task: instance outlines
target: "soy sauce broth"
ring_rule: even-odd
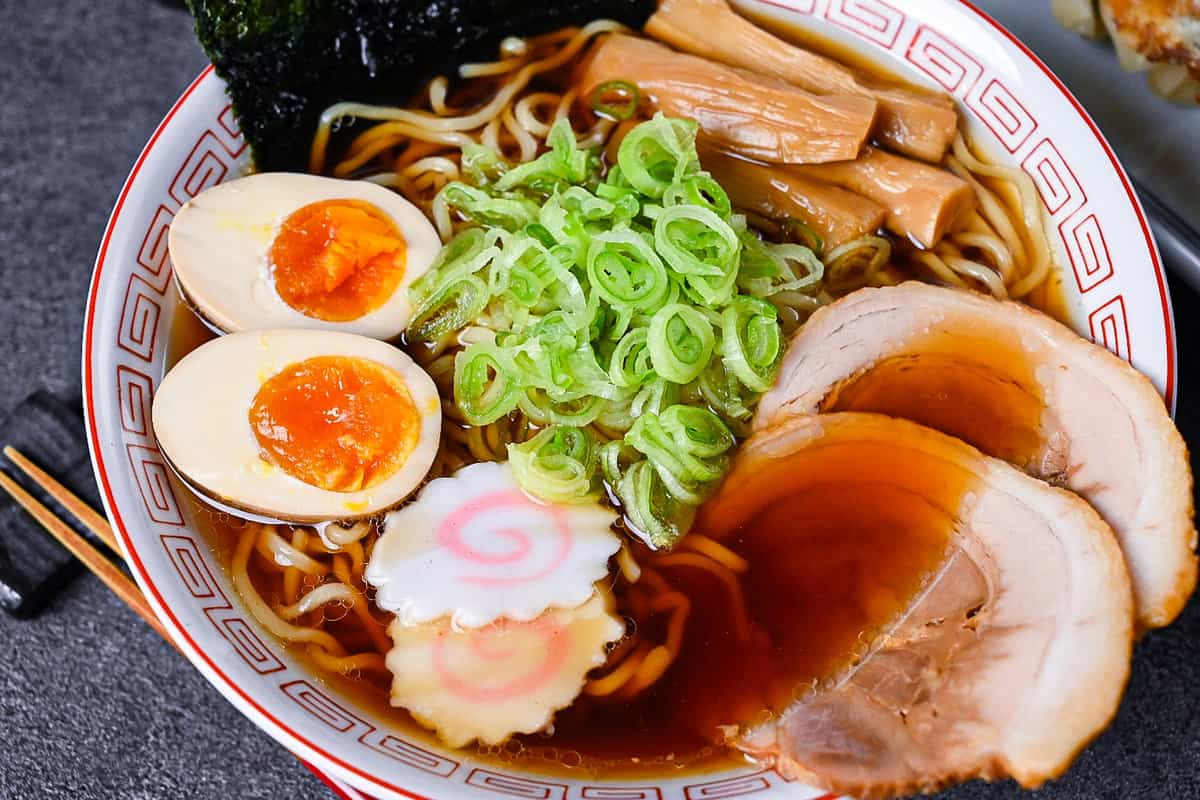
[[[708,700],[667,689],[677,671],[673,668],[656,686],[629,703],[598,701],[582,696],[555,716],[552,735],[540,734],[517,736],[500,747],[468,747],[463,754],[500,767],[516,768],[553,776],[576,777],[587,774],[612,778],[650,778],[667,774],[699,774],[744,766],[748,761],[696,727],[696,714]],[[347,677],[323,671],[309,659],[301,643],[285,643],[291,657],[310,666],[312,675],[338,697],[364,712],[386,720],[402,735],[422,747],[446,749],[434,732],[421,726],[405,710],[389,705],[389,679],[366,673]],[[676,587],[687,593],[695,607],[681,662],[688,657],[687,651],[700,652],[727,639],[728,620],[720,588],[710,580],[685,577]],[[247,523],[205,505],[176,481],[176,493],[188,505],[190,522],[204,534],[223,569],[231,570],[234,551]],[[337,620],[324,627],[352,650],[370,648],[360,625],[352,614],[336,611]],[[257,557],[249,559],[249,576],[259,593],[268,604],[279,604],[279,572],[265,569]],[[651,638],[663,636],[658,619],[642,620],[643,632]],[[374,590],[360,586],[371,600]]]
[[[630,702],[606,701],[582,696],[555,716],[552,734],[520,735],[501,747],[467,749],[467,754],[494,764],[548,775],[635,778],[712,772],[747,764],[746,759],[724,743],[741,729],[770,719],[809,689],[835,675],[862,652],[862,646],[901,612],[943,553],[949,529],[943,520],[910,496],[886,491],[872,497],[852,489],[836,493],[798,494],[767,508],[722,543],[751,562],[751,570],[737,581],[750,621],[746,636],[727,586],[708,572],[681,566],[660,571],[693,605],[679,658],[658,683]],[[368,674],[346,677],[321,671],[313,663],[312,674],[340,699],[390,722],[403,736],[423,747],[442,748],[435,734],[416,723],[406,711],[388,705],[388,680]],[[221,564],[228,570],[243,523],[193,501],[193,519],[207,536]],[[278,602],[278,574],[264,570],[251,558],[250,577],[268,604]],[[325,628],[341,640],[366,646],[353,615],[347,614]],[[661,619],[635,620],[647,637],[662,641]],[[294,658],[311,664],[301,645],[287,645]],[[804,519],[802,535],[795,522]]]

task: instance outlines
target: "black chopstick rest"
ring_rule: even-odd
[[[39,390],[25,398],[0,426],[0,446],[11,445],[94,508],[100,508],[99,496],[93,477],[81,411],[78,407],[65,403],[46,390]],[[0,608],[17,617],[31,617],[44,607],[66,583],[81,571],[80,563],[8,495],[0,492]],[[0,468],[103,552],[104,546],[6,458],[0,455]]]

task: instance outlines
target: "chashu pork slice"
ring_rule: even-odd
[[[816,312],[791,341],[774,388],[762,398],[754,424],[760,428],[790,415],[834,411],[869,411],[909,419],[949,433],[1044,480],[1070,489],[1088,500],[1116,531],[1132,576],[1139,624],[1146,628],[1165,626],[1178,616],[1195,586],[1197,574],[1190,471],[1186,447],[1162,400],[1149,381],[1121,359],[1032,308],[966,291],[908,282],[899,286],[862,289]]]
[[[859,504],[845,504],[843,514],[855,519],[861,512],[884,519],[906,495],[924,502],[903,505],[929,525],[941,514],[951,525],[944,554],[892,621],[873,634],[837,674],[816,683],[771,720],[744,730],[736,744],[752,756],[772,765],[786,777],[866,800],[933,790],[968,779],[1012,777],[1029,788],[1059,775],[1114,715],[1128,675],[1133,632],[1131,588],[1121,553],[1109,526],[1078,496],[1034,479],[956,439],[911,422],[874,414],[841,413],[792,417],[754,434],[743,446],[717,495],[704,506],[698,526],[716,538],[746,536],[745,524],[787,496],[809,498],[813,514],[795,514],[794,548],[803,549],[800,537],[827,537],[836,523],[823,509],[841,490],[858,490]],[[873,509],[872,496],[894,498]]]

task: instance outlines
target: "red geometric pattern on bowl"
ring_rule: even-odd
[[[777,789],[785,786],[793,791],[798,800],[839,800],[839,795],[823,793],[819,790],[803,787],[786,779],[776,771],[769,769],[716,781],[684,787],[686,800],[723,800],[751,795],[758,795],[771,789]]]
[[[1014,153],[1024,144],[1037,128],[1037,122],[1030,113],[1009,88],[998,78],[993,77],[980,92],[971,94],[966,101],[968,105],[1010,153]]]
[[[348,735],[370,748],[408,766],[447,779],[461,766],[459,761],[433,753],[377,728],[339,703],[307,680],[296,680],[279,686],[284,693],[307,713],[340,733]]]
[[[662,800],[662,792],[660,788],[652,786],[645,786],[641,787],[635,786],[609,787],[601,786],[583,786],[580,791],[580,797],[584,800]]]
[[[480,768],[474,768],[466,778],[467,785],[487,790],[494,793],[530,800],[565,800],[568,790],[568,785]]]
[[[227,104],[217,116],[217,127],[213,129],[215,134],[231,157],[236,158],[240,157],[249,145],[242,136],[231,104]]]
[[[154,390],[153,381],[148,375],[126,365],[118,365],[117,370],[117,390],[120,401],[121,426],[127,433],[143,436],[149,435],[151,404]]]
[[[222,157],[228,151],[221,144],[215,133],[211,129],[205,131],[193,147],[186,160],[180,167],[167,193],[180,205],[195,197],[203,191],[222,182],[229,173],[229,166]]]
[[[685,788],[685,799],[690,800],[723,800],[729,798],[761,793],[772,787],[772,776],[777,776],[773,771],[765,770],[760,772],[697,785],[692,785]]]
[[[284,670],[283,664],[264,640],[237,612],[214,575],[192,538],[179,535],[161,535],[160,541],[184,587],[199,604],[205,615],[244,662],[256,672],[263,675]]]
[[[1113,276],[1114,270],[1111,256],[1103,230],[1094,214],[1088,214],[1085,218],[1064,221],[1060,227],[1060,231],[1066,243],[1077,285],[1081,293],[1085,293],[1095,288]]]
[[[190,527],[178,503],[149,424],[149,403],[165,358],[167,332],[176,304],[164,234],[180,205],[208,186],[239,174],[248,155],[220,83],[207,69],[173,108],[142,153],[117,203],[98,257],[85,326],[84,380],[90,443],[106,507],[135,575],[183,650],[215,685],[268,732],[328,775],[323,776],[339,793],[342,779],[387,797],[495,796],[597,800],[714,800],[745,796],[810,800],[822,794],[765,770],[649,781],[551,780],[476,765],[469,756],[422,747],[310,681],[311,673],[259,627],[239,600],[208,546]],[[1170,399],[1174,397],[1174,344],[1163,278],[1145,223],[1123,173],[1082,112],[1073,116],[1074,138],[1059,138],[1073,100],[1029,58],[1041,91],[1059,93],[1048,114],[1045,100],[1017,99],[1017,79],[985,62],[962,40],[964,18],[1021,62],[1021,45],[1008,44],[979,13],[952,0],[893,5],[876,0],[760,0],[758,11],[775,7],[846,42],[864,41],[879,58],[953,92],[976,116],[972,124],[981,141],[993,141],[1031,174],[1047,205],[1060,250],[1075,276],[1076,328],[1148,371]],[[1072,165],[1084,157],[1103,160],[1107,168],[1078,172]],[[1079,176],[1097,187],[1090,199]],[[350,788],[343,796],[364,797]]]
[[[150,363],[155,352],[162,314],[161,291],[138,275],[131,273],[122,308],[120,331],[116,345],[144,361]]]
[[[1031,175],[1040,193],[1047,211],[1053,216],[1069,217],[1088,203],[1088,198],[1075,174],[1055,144],[1049,139],[1041,139],[1021,164],[1024,170]]]
[[[1089,314],[1089,330],[1094,340],[1128,361],[1131,357],[1130,330],[1124,299],[1121,295],[1117,295]]]
[[[179,505],[170,482],[169,469],[157,448],[133,444],[127,444],[127,450],[131,470],[137,482],[138,489],[150,519],[160,524],[180,526],[185,524]]]
[[[974,58],[947,38],[931,28],[921,25],[918,29],[905,54],[907,60],[935,81],[945,91],[966,96],[977,83],[984,70],[982,65]]]
[[[886,48],[892,47],[898,38],[905,19],[904,13],[881,0],[833,0],[826,11],[825,18],[836,25]]]
[[[168,248],[168,236],[170,224],[173,217],[172,212],[165,206],[159,206],[150,224],[138,253],[137,262],[149,276],[159,279],[151,283],[160,294],[164,293],[170,278],[170,270]]]

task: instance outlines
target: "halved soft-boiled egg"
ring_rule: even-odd
[[[381,339],[394,339],[405,329],[413,312],[406,289],[430,267],[442,244],[434,228],[419,209],[394,192],[373,183],[290,173],[260,173],[209,188],[183,206],[175,217],[169,232],[169,250],[180,292],[191,307],[212,326],[223,332],[271,328],[312,328],[356,333]]]
[[[437,453],[441,426],[440,400],[434,382],[406,353],[384,342],[353,334],[297,329],[240,332],[215,339],[192,351],[167,374],[154,397],[152,421],[162,452],[174,469],[193,490],[220,505],[275,520],[309,523],[369,516],[399,503],[422,482]]]

